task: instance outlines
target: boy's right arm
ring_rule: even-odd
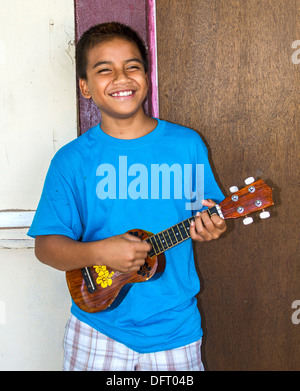
[[[91,242],[82,242],[76,241],[66,236],[58,235],[48,235],[36,236],[35,241],[35,255],[41,262],[62,271],[66,271],[99,265],[107,266],[111,269],[125,273],[139,270],[140,266],[144,265],[147,254],[151,248],[149,244],[132,235],[127,233],[115,236],[102,240]]]

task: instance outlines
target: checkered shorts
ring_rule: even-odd
[[[186,346],[170,350],[152,353],[146,353],[140,354],[130,349],[124,345],[109,338],[94,329],[71,315],[67,323],[63,346],[64,344],[64,371],[203,371],[204,369],[201,359],[201,340],[195,342]]]

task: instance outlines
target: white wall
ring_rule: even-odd
[[[76,93],[74,51],[74,0],[0,0],[0,70],[1,74],[0,93],[0,222],[5,210],[36,210],[46,173],[54,152],[77,135]],[[27,228],[11,229],[0,228],[0,370],[62,370],[62,341],[65,323],[69,315],[70,299],[66,286],[64,274],[41,264],[34,258],[33,242],[26,238]]]
[[[15,370],[25,371],[54,370],[60,371],[62,367],[63,355],[62,343],[65,324],[68,316],[70,301],[63,273],[39,263],[34,257],[32,249],[22,249],[16,250],[2,249],[0,255],[1,272],[0,283],[0,304],[1,308],[0,325],[0,370],[10,371]]]
[[[39,198],[46,170],[54,151],[76,135],[74,54],[74,19],[73,0],[0,0],[1,9],[0,16],[0,27],[1,55],[0,66],[1,72],[0,95],[0,163],[1,181],[5,186],[5,191],[0,191],[0,209],[35,209]]]

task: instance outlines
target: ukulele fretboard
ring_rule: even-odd
[[[151,244],[152,248],[149,253],[150,257],[156,256],[160,254],[182,242],[190,237],[190,232],[189,230],[191,222],[195,220],[195,215],[167,229],[147,238],[146,241]],[[217,204],[215,206],[207,210],[210,216],[221,213],[220,208]]]

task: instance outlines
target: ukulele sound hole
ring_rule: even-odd
[[[150,276],[151,267],[149,266],[148,262],[144,262],[146,263],[142,266],[141,266],[139,271],[137,271],[137,274],[148,277]]]

